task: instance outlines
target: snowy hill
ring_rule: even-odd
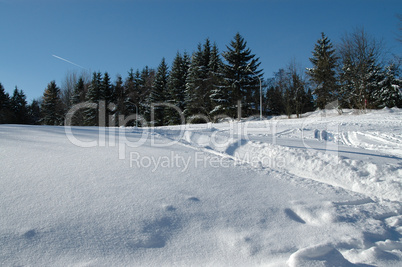
[[[357,115],[351,110],[341,115],[335,112],[313,112],[300,119],[273,118],[265,121],[256,120],[210,124],[163,127],[154,129],[132,128],[62,127],[7,125],[0,125],[0,202],[0,261],[2,266],[215,266],[397,266],[402,264],[402,109],[385,109]]]

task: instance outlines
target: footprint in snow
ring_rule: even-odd
[[[194,202],[198,202],[201,200],[196,197],[191,197],[187,199],[190,201]]]
[[[288,208],[287,207],[284,211],[287,216],[292,220],[299,223],[306,224],[306,222],[298,215],[292,210]]]
[[[168,211],[172,212],[176,210],[176,208],[172,205],[167,205],[163,208],[167,211]]]
[[[166,246],[168,242],[172,237],[181,227],[180,221],[177,218],[163,217],[162,218],[146,221],[144,221],[142,226],[140,230],[136,234],[133,241],[128,243],[128,246],[134,249],[144,248],[147,249],[153,249],[162,248]]]
[[[24,237],[27,239],[31,239],[38,233],[33,229],[31,230],[30,230],[24,233],[23,236]]]

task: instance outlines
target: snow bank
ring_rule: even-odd
[[[290,267],[306,267],[317,266],[317,267],[321,266],[325,267],[326,266],[340,266],[347,267],[358,266],[353,264],[344,258],[340,252],[330,245],[318,245],[316,246],[310,247],[299,250],[290,256],[288,263]]]

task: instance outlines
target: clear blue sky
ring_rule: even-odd
[[[125,79],[128,69],[142,69],[145,65],[156,68],[164,56],[170,66],[177,51],[192,53],[199,42],[203,42],[208,37],[217,44],[220,51],[224,51],[236,32],[240,32],[248,43],[248,47],[259,57],[266,78],[271,77],[274,71],[286,66],[293,57],[303,67],[310,67],[309,58],[316,41],[322,31],[336,44],[345,32],[350,32],[357,27],[363,27],[370,35],[383,39],[389,52],[402,56],[402,45],[396,39],[400,33],[397,13],[402,14],[402,0],[363,0],[333,1],[325,0],[317,1],[266,0],[233,1],[225,0],[164,0],[120,0],[114,1],[96,0],[0,0],[0,81],[10,94],[16,86],[24,91],[29,102],[33,99],[41,96],[48,83],[54,79],[59,86],[68,71],[79,71],[83,69],[52,56],[55,55],[80,65],[91,71],[109,72],[113,79],[120,73]]]

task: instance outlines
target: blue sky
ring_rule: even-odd
[[[402,14],[402,1],[398,0],[299,1],[259,0],[240,1],[218,0],[164,0],[119,0],[115,1],[97,0],[0,0],[0,81],[8,92],[12,93],[16,85],[26,93],[29,102],[35,98],[41,97],[48,83],[53,79],[60,86],[67,72],[75,71],[81,72],[81,68],[52,56],[53,55],[66,59],[91,71],[108,71],[114,81],[117,74],[121,74],[124,78],[130,68],[141,69],[146,65],[156,68],[164,56],[170,66],[177,51],[192,53],[208,36],[212,42],[216,42],[220,51],[224,51],[229,43],[238,31],[244,37],[253,53],[260,57],[265,78],[271,77],[273,72],[286,65],[293,59],[303,67],[311,67],[308,59],[321,32],[325,32],[334,44],[339,43],[341,35],[363,26],[370,35],[383,40],[389,52],[402,56],[402,45],[396,39],[400,33],[398,20],[396,14]]]

